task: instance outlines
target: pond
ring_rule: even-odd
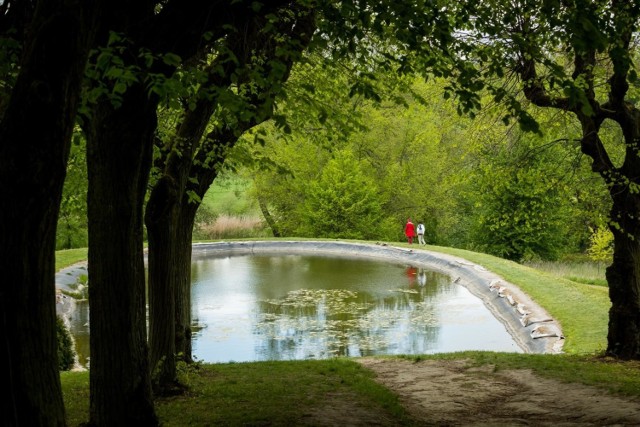
[[[192,266],[192,305],[194,321],[203,327],[193,335],[193,355],[199,360],[211,362],[314,359],[342,356],[356,357],[373,355],[422,354],[475,350],[522,352],[501,322],[496,319],[477,297],[473,296],[465,287],[452,283],[448,276],[414,266],[366,259],[310,255],[239,255],[222,257],[195,257]]]
[[[192,265],[192,313],[195,330],[193,337],[193,354],[196,359],[207,363],[276,360],[318,359],[339,356],[355,357],[376,355],[425,354],[471,350],[510,352],[523,352],[500,321],[465,287],[452,282],[449,276],[412,265],[354,257],[341,257],[318,255],[237,255],[218,257],[194,254]],[[71,321],[71,331],[75,338],[81,364],[85,365],[89,351],[88,304],[80,304]]]

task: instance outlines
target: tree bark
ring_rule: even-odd
[[[99,2],[50,1],[37,3],[32,21],[23,15],[15,28],[18,38],[26,31],[18,77],[10,97],[0,102],[3,108],[0,126],[0,198],[4,206],[0,210],[0,258],[2,262],[3,284],[0,289],[2,341],[0,349],[0,382],[8,393],[0,402],[0,410],[4,425],[65,426],[65,413],[58,369],[54,278],[55,268],[55,232],[81,83],[89,49],[93,42]],[[2,35],[12,37],[11,32]]]
[[[279,228],[276,222],[272,216],[269,210],[266,202],[262,196],[259,193],[257,197],[259,206],[265,220],[272,231],[273,237],[281,237],[281,232],[280,234]]]
[[[640,359],[640,195],[637,191],[640,187],[640,159],[637,154],[640,147],[640,111],[620,105],[618,121],[623,132],[627,152],[622,167],[607,170],[602,175],[608,185],[612,201],[609,226],[614,236],[614,246],[613,261],[606,271],[610,299],[612,303],[609,315],[607,354],[624,359]]]
[[[175,275],[177,287],[176,294],[176,305],[175,309],[176,333],[175,340],[177,349],[185,362],[189,363],[193,362],[192,345],[192,322],[191,299],[191,272],[192,238],[193,229],[195,221],[195,217],[199,204],[190,204],[188,205],[183,205],[178,216],[176,240],[176,266]]]
[[[613,261],[606,271],[606,276],[609,288],[609,294],[612,304],[609,314],[607,354],[622,359],[640,359],[640,229],[637,218],[624,221],[620,229],[615,226],[609,227],[614,235],[614,252]],[[612,218],[620,218],[621,213],[626,216],[629,212],[640,212],[640,196],[626,191],[622,194],[618,194],[613,197]]]
[[[134,425],[157,425],[152,398],[148,355],[146,326],[145,273],[143,254],[142,210],[151,161],[154,132],[156,128],[156,102],[151,100],[141,85],[135,85],[127,90],[121,107],[114,109],[108,100],[100,102],[94,109],[87,133],[87,160],[89,180],[88,199],[89,237],[88,272],[90,279],[89,296],[91,319],[90,351],[91,355],[90,398],[90,423],[97,426]]]
[[[176,247],[174,243],[178,209],[176,182],[170,177],[165,175],[157,182],[152,191],[146,209],[145,216],[148,238],[149,323],[150,366],[152,367],[154,387],[157,393],[164,394],[164,389],[170,387],[176,380],[176,350],[174,337],[175,333],[175,324],[173,320],[176,302],[174,292],[175,287],[174,280],[176,267],[174,263]]]
[[[248,6],[243,2],[187,2],[176,0],[164,2],[160,12],[155,9],[156,2],[128,2],[117,0],[105,15],[100,32],[104,44],[112,30],[125,35],[122,52],[116,49],[125,67],[138,71],[135,82],[130,82],[117,106],[104,97],[93,105],[87,128],[88,172],[89,260],[91,327],[91,390],[90,422],[94,425],[156,425],[157,421],[153,407],[146,327],[145,282],[143,255],[143,204],[150,170],[154,133],[157,127],[156,112],[158,100],[147,87],[150,73],[171,78],[176,66],[155,60],[149,70],[140,56],[140,48],[159,56],[172,52],[183,58],[191,58],[200,48],[203,35],[210,31],[214,39],[226,33],[230,17],[218,9],[242,15]],[[116,85],[112,81],[102,81],[109,87]]]

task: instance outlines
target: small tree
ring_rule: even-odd
[[[587,251],[590,259],[599,263],[611,263],[613,259],[613,240],[614,240],[612,232],[606,227],[598,227],[593,232],[590,238],[590,245]]]
[[[362,165],[350,151],[341,151],[326,165],[320,178],[310,184],[305,206],[302,229],[304,234],[315,237],[365,239],[388,238],[393,235],[393,224],[384,217],[377,195],[378,190],[374,180],[363,173]]]

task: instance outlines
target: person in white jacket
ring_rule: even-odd
[[[425,227],[423,223],[421,221],[417,226],[416,233],[417,231],[418,241],[420,245],[426,245],[424,238],[425,231]]]

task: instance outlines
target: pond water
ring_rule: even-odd
[[[194,254],[192,265],[192,317],[196,326],[193,338],[193,354],[196,359],[207,363],[282,360],[318,359],[339,356],[357,357],[374,355],[425,354],[471,350],[510,352],[523,352],[504,327],[481,302],[463,286],[451,282],[449,276],[410,265],[360,258],[300,255],[238,255],[222,257],[199,256]],[[81,304],[71,321],[71,331],[75,338],[81,364],[85,365],[89,351],[88,304]]]
[[[192,266],[192,304],[194,321],[203,327],[193,335],[193,352],[196,359],[209,362],[316,359],[338,356],[353,356],[408,354],[424,354],[470,350],[522,352],[502,323],[497,320],[482,303],[463,286],[452,283],[448,276],[420,268],[367,259],[301,255],[244,255],[219,258],[195,257]]]

